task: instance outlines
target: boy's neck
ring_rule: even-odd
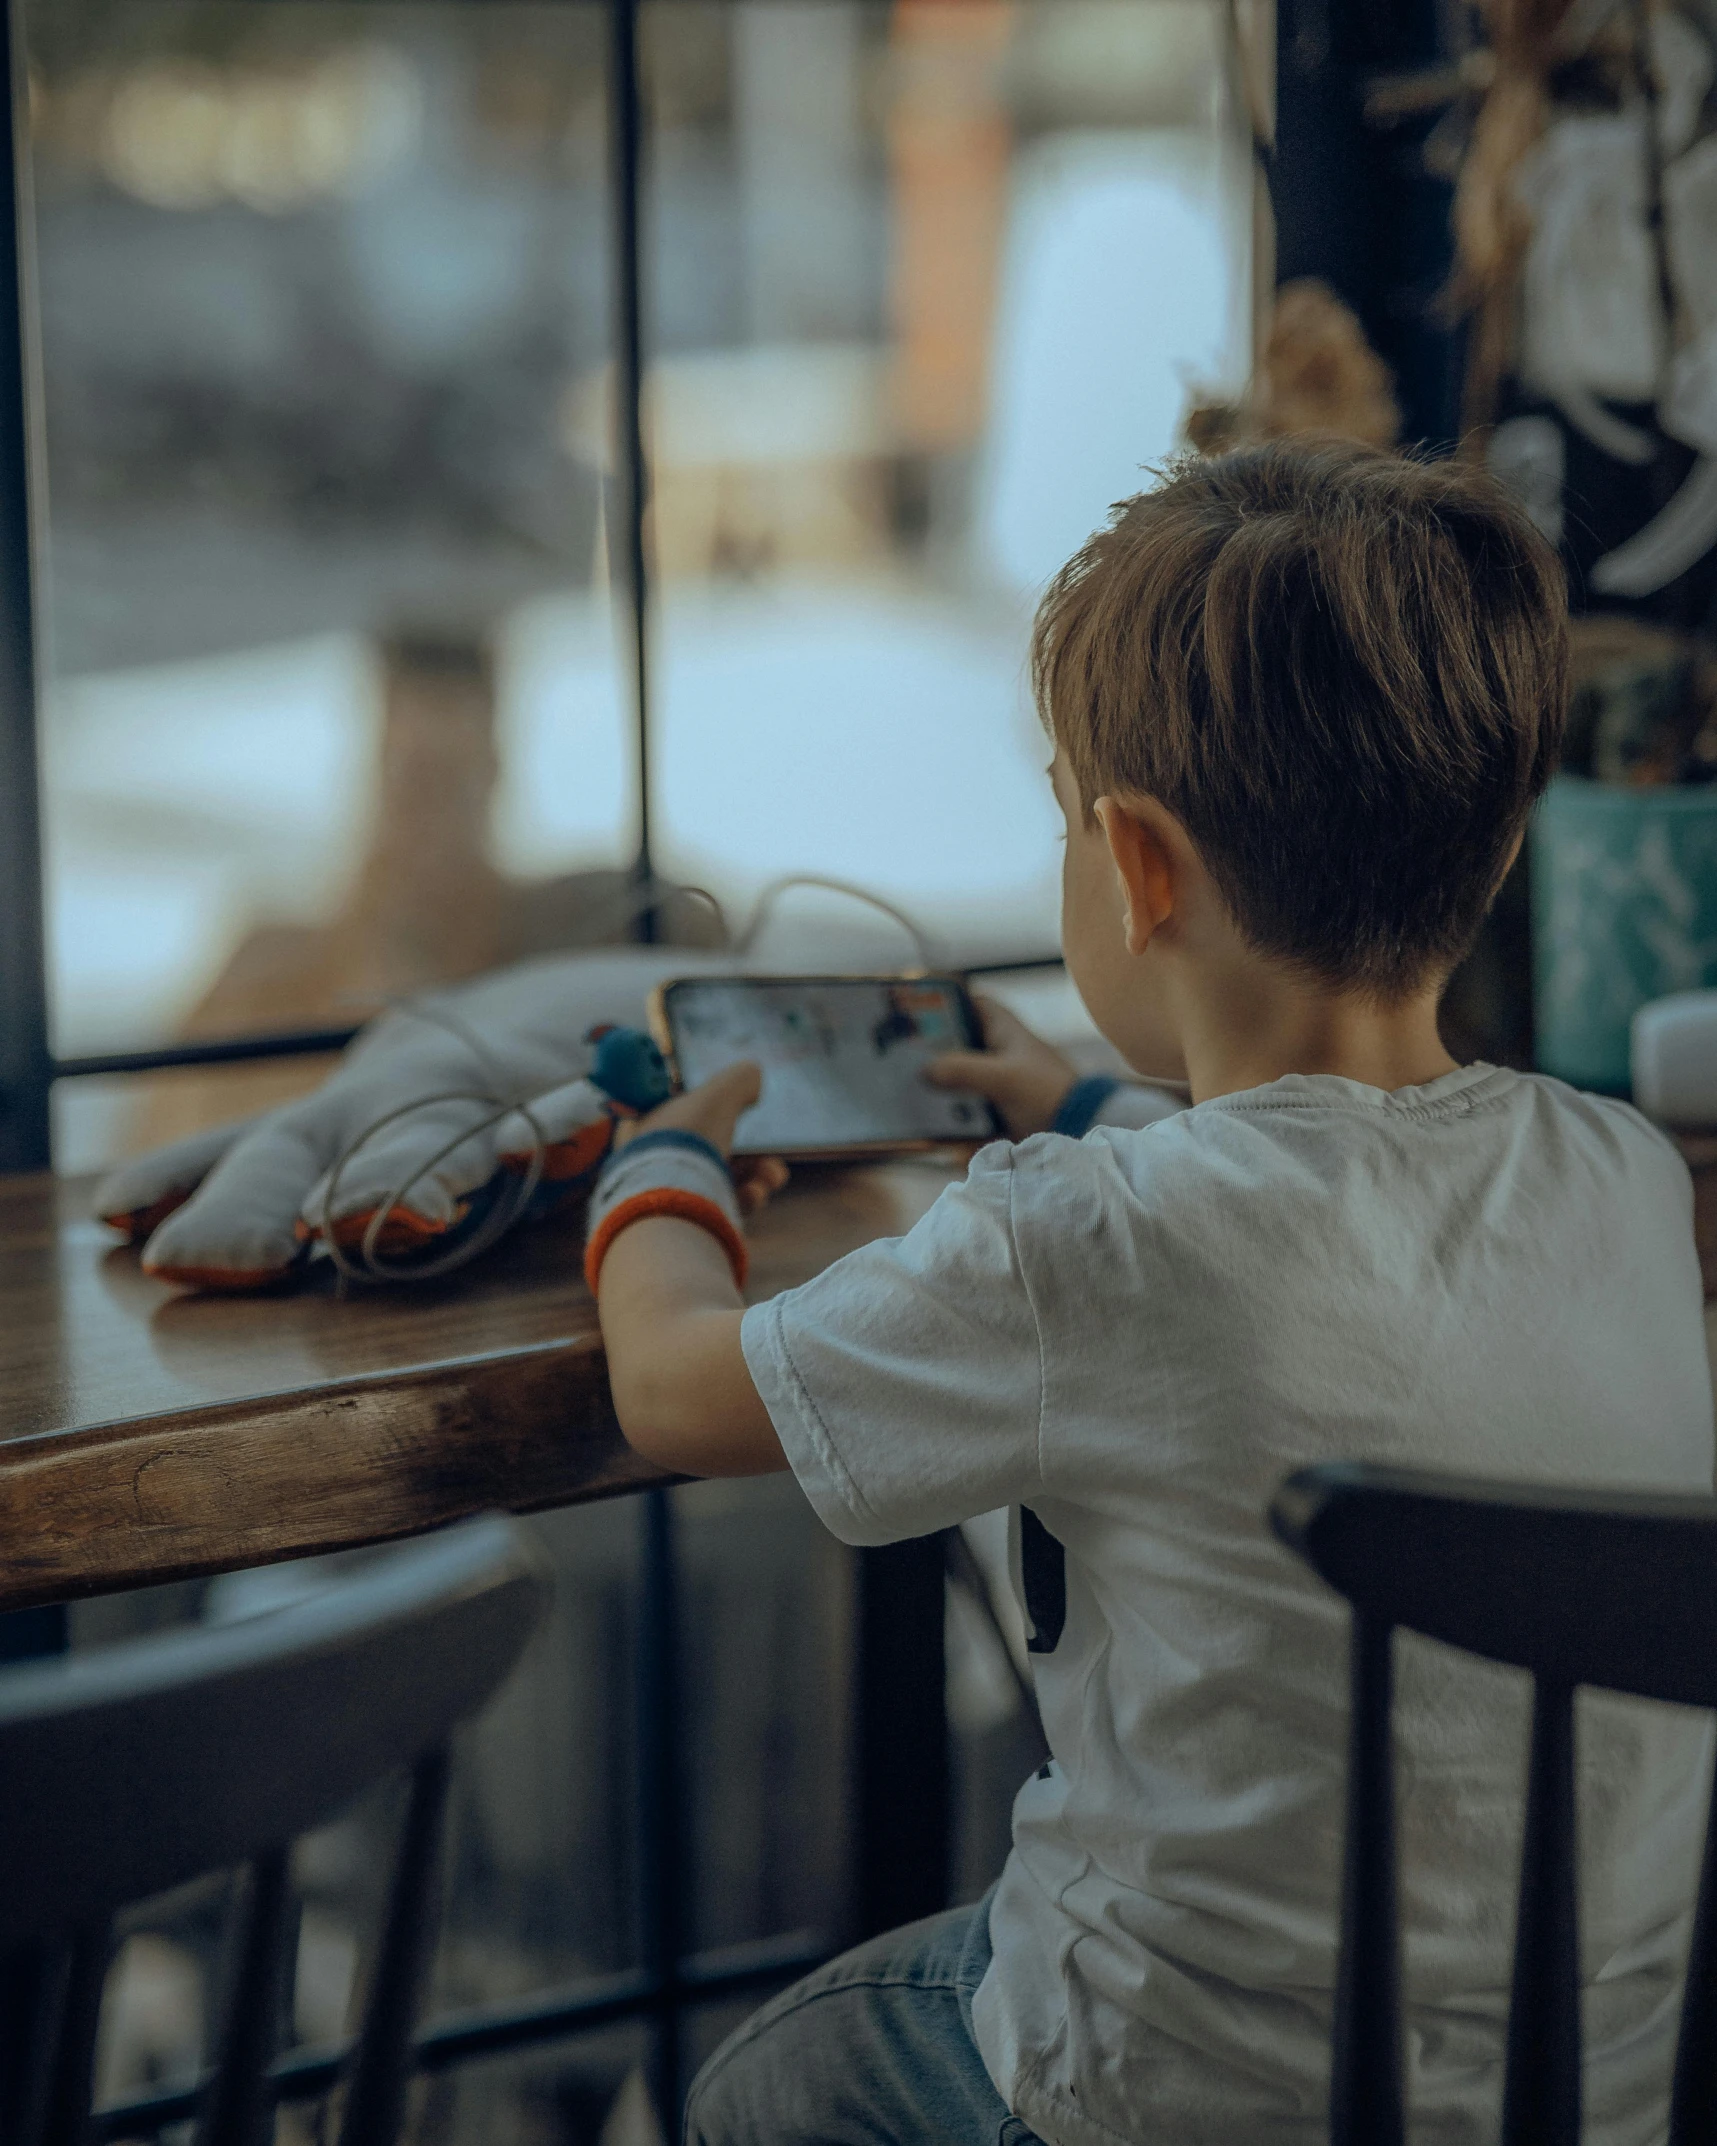
[[[1436,1018],[1442,980],[1408,999],[1382,1004],[1351,992],[1306,982],[1267,962],[1249,958],[1219,978],[1183,978],[1175,1009],[1194,1103],[1260,1086],[1290,1074],[1333,1074],[1387,1091],[1424,1084],[1458,1068],[1441,1041]]]

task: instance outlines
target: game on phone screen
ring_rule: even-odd
[[[738,1123],[735,1150],[754,1153],[899,1141],[957,1141],[990,1137],[993,1122],[981,1100],[928,1086],[922,1072],[932,1057],[970,1045],[959,987],[944,981],[711,979],[677,983],[668,997],[669,1017],[681,1082],[690,1088],[736,1060],[753,1059],[763,1068],[763,1098]]]

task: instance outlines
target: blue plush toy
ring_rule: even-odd
[[[606,1024],[591,1030],[587,1039],[595,1048],[588,1079],[615,1102],[641,1115],[670,1098],[673,1084],[661,1051],[649,1035],[635,1028]]]

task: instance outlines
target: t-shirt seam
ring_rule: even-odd
[[[1046,2075],[1049,2065],[1065,2045],[1065,2037],[1058,2036],[1038,2052],[1019,2079],[1013,2097],[1003,2097],[1023,2101],[1031,2097],[1038,2098],[1048,2110],[1071,2118],[1081,2126],[1115,2142],[1115,2146],[1133,2146],[1133,2142],[1124,2134],[1114,2130],[1099,2117],[1080,2105],[1073,2095],[1060,2091]],[[1018,2115],[1017,2109],[1010,2109],[1010,2113]]]
[[[852,1475],[793,1357],[781,1299],[777,1297],[768,1308],[775,1314],[774,1327],[782,1358],[792,1383],[794,1399],[814,1432],[814,1441],[826,1459],[835,1487],[849,1507],[860,1519],[878,1527],[886,1527],[886,1521],[872,1506]]]
[[[1032,1317],[1039,1375],[1039,1393],[1034,1441],[1034,1455],[1038,1485],[1047,1490],[1043,1453],[1047,1411],[1047,1373],[1043,1322],[1035,1301],[1015,1220],[1015,1201],[1018,1176],[1017,1167],[1010,1150],[1008,1169],[1008,1192],[1007,1221],[1011,1251],[1019,1269],[1022,1290]]]
[[[1368,1118],[1453,1119],[1509,1107],[1507,1095],[1477,1096],[1469,1098],[1463,1095],[1443,1099],[1427,1104],[1400,1104],[1388,1099],[1383,1105],[1367,1105],[1322,1098],[1290,1098],[1246,1100],[1227,1097],[1212,1098],[1205,1107],[1231,1115],[1315,1111]]]

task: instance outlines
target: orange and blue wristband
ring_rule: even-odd
[[[584,1274],[592,1293],[597,1292],[602,1262],[618,1234],[634,1223],[659,1216],[692,1222],[716,1238],[726,1252],[737,1288],[743,1288],[749,1264],[739,1209],[727,1164],[715,1147],[699,1135],[676,1127],[640,1135],[609,1158],[596,1181],[588,1214]]]

